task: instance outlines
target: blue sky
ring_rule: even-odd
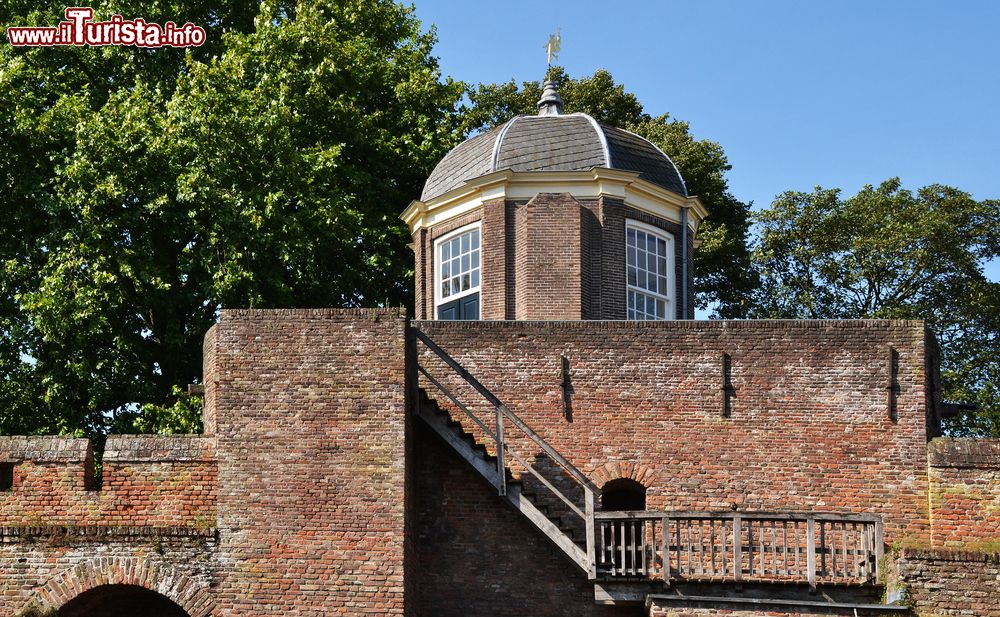
[[[811,190],[814,186],[837,187],[852,195],[863,185],[898,176],[909,189],[933,183],[951,184],[979,198],[1000,198],[1000,2],[989,1],[847,0],[834,1],[716,0],[647,2],[415,0],[418,18],[437,27],[439,42],[435,50],[446,75],[473,82],[539,79],[545,72],[544,45],[550,32],[561,27],[562,47],[558,62],[576,77],[605,67],[655,115],[665,112],[690,123],[693,135],[721,142],[733,167],[728,179],[736,197],[765,207],[782,190]],[[1000,262],[989,266],[990,277],[1000,281]]]

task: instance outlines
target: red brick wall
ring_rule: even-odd
[[[516,219],[516,319],[542,319],[561,320],[581,319],[582,312],[581,204],[567,193],[559,194],[541,193],[517,209]]]
[[[217,616],[280,614],[400,615],[404,613],[405,455],[405,319],[397,310],[224,310],[215,331],[216,368],[215,411],[218,419],[220,559],[223,571],[215,591]]]
[[[900,580],[906,591],[906,602],[914,608],[914,613],[919,617],[968,616],[983,617],[1000,617],[1000,554],[937,549],[931,550],[903,549],[897,563]]]
[[[513,241],[508,239],[507,209],[505,200],[498,199],[484,202],[481,235],[481,320],[502,320],[514,317],[508,314],[507,289],[512,282],[508,280],[508,258],[507,251],[508,241],[512,245]]]
[[[179,436],[110,436],[107,442],[102,473],[102,490],[90,490],[88,472],[94,467],[88,440],[59,437],[0,437],[0,461],[14,462],[14,489],[0,493],[0,527],[38,527],[42,526],[215,527],[216,469],[214,439],[207,437]]]
[[[875,513],[885,518],[887,543],[904,538],[929,541],[927,492],[924,351],[925,331],[922,322],[883,321],[797,322],[780,321],[642,323],[584,322],[540,323],[471,323],[425,322],[417,324],[566,457],[600,483],[604,478],[599,469],[610,466],[628,474],[640,467],[649,470],[647,505],[650,509],[728,510],[733,503],[744,510],[783,510]],[[888,418],[886,353],[890,344],[899,352],[897,420]],[[731,412],[723,418],[722,354],[731,356]],[[562,390],[560,355],[567,355],[570,364],[571,414],[566,417]],[[467,403],[478,398],[449,377],[448,381]],[[425,353],[423,361],[439,375],[451,376]],[[534,450],[521,443],[522,454],[535,455]]]
[[[1000,550],[1000,439],[966,439],[958,440],[937,438],[928,445],[932,539],[934,546],[969,547],[991,546],[994,550]]]

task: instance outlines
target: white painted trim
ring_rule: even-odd
[[[625,308],[626,314],[624,319],[628,319],[628,296],[630,290],[664,300],[666,304],[666,321],[677,320],[676,289],[675,239],[673,234],[662,229],[634,219],[626,219],[625,224],[623,243],[626,252],[625,259],[625,275],[626,285],[624,291]],[[667,296],[628,284],[628,232],[630,228],[639,230],[665,240],[667,245]]]
[[[562,171],[516,172],[506,169],[481,176],[426,202],[413,201],[400,216],[413,232],[439,224],[481,206],[484,201],[495,199],[529,199],[541,192],[568,193],[577,198],[615,197],[621,199],[629,206],[679,224],[681,208],[690,208],[689,227],[695,235],[700,223],[709,213],[697,197],[685,197],[640,178],[638,173],[604,168],[596,168],[586,171]]]
[[[613,167],[606,135],[599,123],[590,115],[582,113],[570,114],[585,117],[590,122],[596,132],[602,147],[605,158],[605,167],[609,168]]]
[[[437,307],[444,302],[450,302],[480,292],[483,280],[483,241],[481,227],[481,221],[477,221],[451,231],[439,237],[434,239],[432,250],[431,279],[434,291],[433,296],[432,319],[437,319]],[[479,249],[480,253],[480,283],[476,286],[456,294],[450,295],[446,300],[441,297],[441,281],[437,278],[440,271],[441,258],[440,253],[442,244],[450,239],[468,232],[474,229],[479,229],[480,243]]]
[[[518,115],[507,121],[497,135],[494,145],[491,157],[491,162],[490,171],[493,172],[497,171],[497,167],[499,160],[500,151],[502,146],[502,142],[508,131],[517,120],[524,116]]]

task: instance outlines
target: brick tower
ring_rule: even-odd
[[[418,319],[465,320],[659,320],[693,318],[692,259],[697,227],[708,213],[697,197],[689,196],[682,176],[669,157],[649,141],[633,133],[599,123],[588,114],[563,114],[563,104],[552,82],[547,81],[535,116],[517,116],[499,127],[468,139],[445,156],[428,178],[420,200],[412,202],[401,216],[411,228],[416,256],[416,315]]]

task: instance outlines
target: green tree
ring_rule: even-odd
[[[570,78],[561,67],[552,67],[547,77],[556,83],[567,113],[584,112],[601,122],[630,130],[648,139],[669,155],[681,171],[690,194],[699,196],[711,213],[699,230],[700,245],[695,254],[696,291],[699,308],[713,308],[716,316],[725,318],[742,317],[748,309],[750,293],[755,286],[748,245],[750,205],[737,200],[729,190],[725,174],[731,167],[721,146],[716,142],[695,139],[691,134],[689,124],[664,114],[654,117],[646,113],[635,95],[628,92],[606,70],[598,70],[592,77]],[[524,82],[520,87],[513,81],[497,84],[484,84],[468,91],[469,104],[462,112],[462,131],[467,134],[498,126],[516,115],[537,113],[536,103],[541,98],[541,83],[537,81]]]
[[[1000,200],[977,201],[965,192],[946,186],[931,185],[914,192],[902,188],[898,179],[891,179],[876,187],[866,186],[856,195],[844,199],[838,189],[816,189],[813,193],[789,192],[780,195],[769,209],[758,213],[759,240],[752,256],[762,285],[755,291],[751,318],[835,319],[876,318],[926,319],[942,347],[943,396],[949,402],[978,404],[979,410],[946,420],[946,430],[957,435],[1000,435],[1000,283],[987,280],[982,266],[1000,254]]]
[[[99,18],[115,13],[159,21],[192,22],[207,27],[206,46],[192,50],[116,48],[0,48],[0,140],[0,176],[5,202],[0,231],[0,432],[75,432],[100,437],[110,430],[189,431],[198,408],[173,390],[199,376],[201,339],[222,306],[282,307],[396,305],[410,301],[407,232],[396,215],[419,190],[430,169],[454,143],[462,85],[443,79],[431,51],[434,33],[424,33],[412,10],[386,0],[317,1],[286,4],[232,2],[217,10],[202,0],[180,0],[152,6],[112,2],[95,7]],[[12,2],[0,10],[1,23],[51,25],[59,21],[64,5]]]

